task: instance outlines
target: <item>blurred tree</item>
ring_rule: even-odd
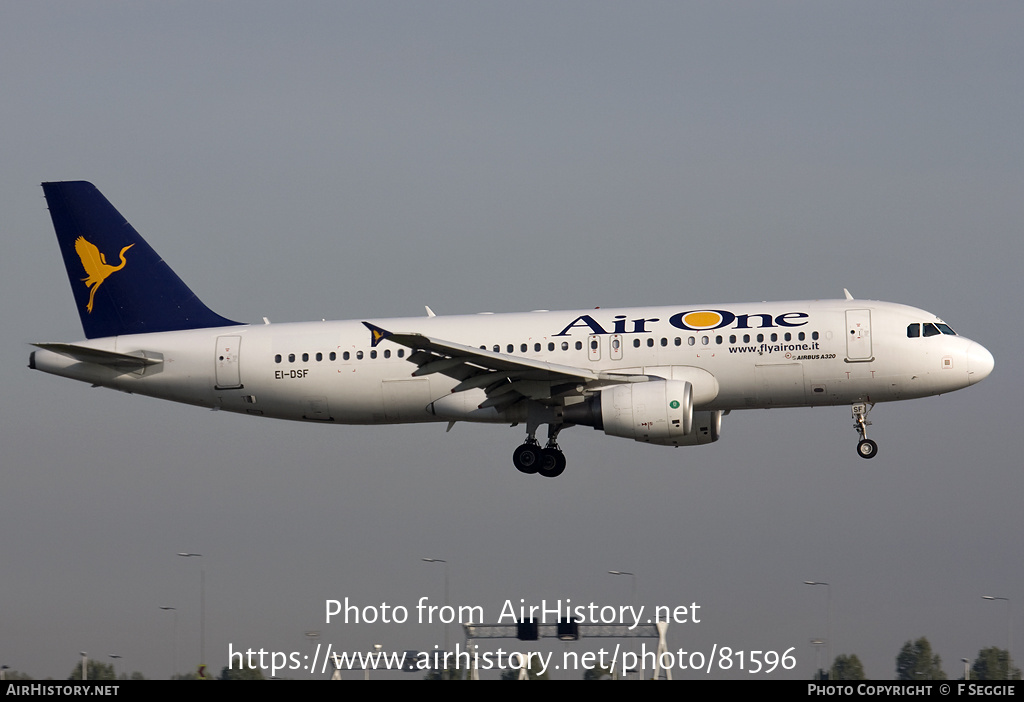
[[[86,680],[117,680],[113,664],[108,664],[93,660],[89,660],[87,664],[86,675]],[[82,663],[80,660],[67,679],[69,680],[82,680]]]
[[[971,680],[1021,680],[1021,669],[1013,666],[1008,651],[997,647],[988,647],[980,650],[971,668]]]
[[[941,667],[941,657],[937,654],[933,654],[930,644],[924,636],[913,642],[907,640],[896,659],[896,667],[897,679],[914,681],[927,680],[946,680],[947,676]]]
[[[858,657],[854,654],[848,656],[843,654],[836,657],[833,664],[834,680],[867,680],[862,664]]]
[[[223,680],[262,680],[266,679],[262,670],[257,666],[247,666],[243,664],[241,667],[233,668],[228,669],[228,666],[224,666],[218,679]]]

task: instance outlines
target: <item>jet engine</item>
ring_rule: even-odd
[[[658,380],[618,385],[599,391],[582,402],[563,407],[563,422],[591,426],[612,436],[630,438],[640,442],[676,446],[705,444],[719,440],[722,411],[693,411],[693,387],[688,380]]]

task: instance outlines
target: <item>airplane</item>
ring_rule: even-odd
[[[961,336],[935,315],[906,305],[855,299],[846,289],[844,299],[648,307],[437,316],[427,307],[425,317],[289,323],[242,324],[220,316],[205,306],[93,184],[77,181],[42,184],[86,339],[72,343],[35,343],[29,368],[117,390],[254,416],[328,424],[368,425],[431,422],[473,422],[525,424],[527,438],[513,453],[513,465],[523,473],[554,477],[565,471],[566,459],[556,440],[563,429],[577,425],[640,442],[678,447],[713,443],[720,438],[723,415],[743,409],[850,405],[861,458],[874,458],[878,445],[867,436],[868,414],[875,404],[942,394],[975,384],[993,372],[994,358],[982,345]],[[547,441],[542,448],[536,432],[547,424]]]

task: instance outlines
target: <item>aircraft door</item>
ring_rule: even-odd
[[[610,356],[611,360],[622,360],[623,350],[623,339],[621,334],[612,334],[610,340]]]
[[[871,337],[871,321],[870,310],[864,309],[857,310],[846,310],[847,361],[873,361]]]
[[[222,336],[217,338],[215,353],[215,367],[216,389],[222,389],[239,388],[243,387],[240,381],[239,360],[240,336]]]

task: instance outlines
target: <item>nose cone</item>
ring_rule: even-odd
[[[992,371],[994,367],[994,359],[991,353],[978,343],[972,342],[967,353],[968,379],[968,384],[972,385],[987,377]]]

